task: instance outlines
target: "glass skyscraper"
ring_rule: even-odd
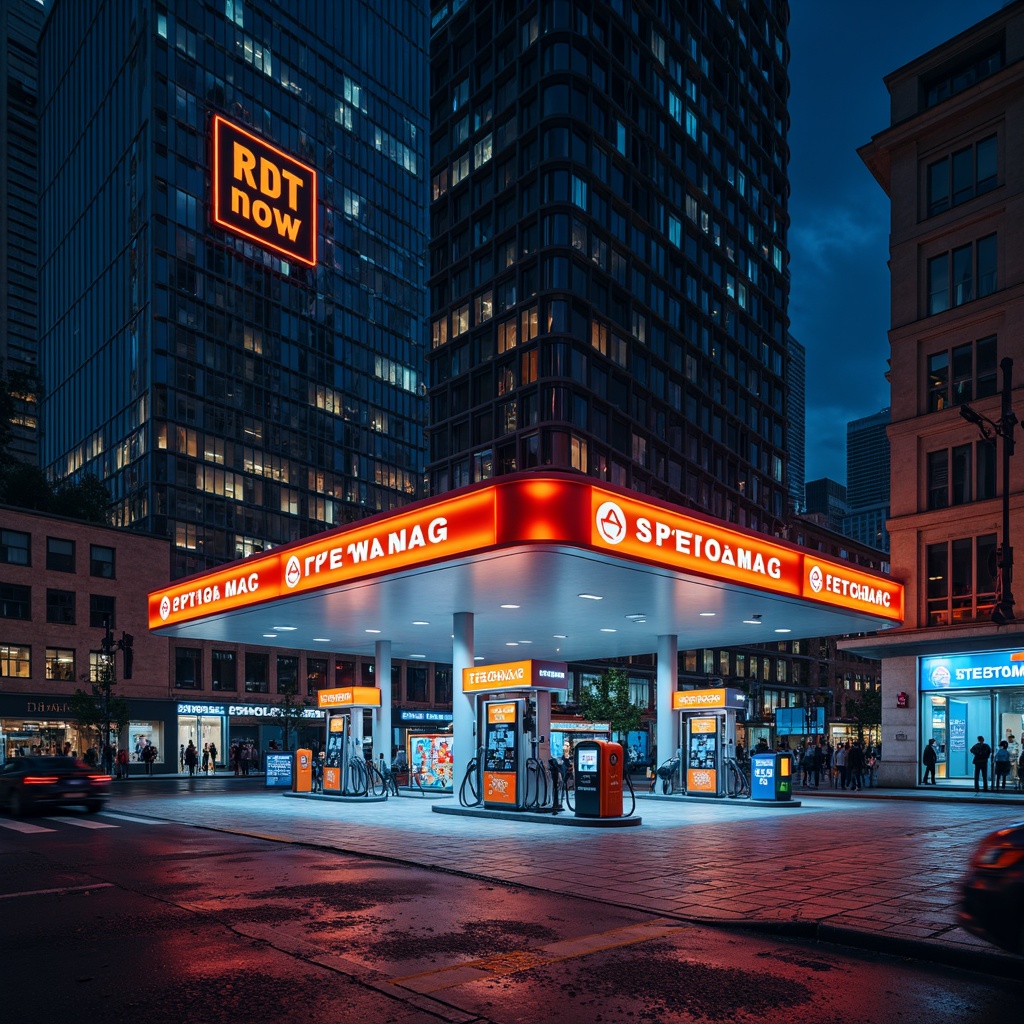
[[[204,4],[149,0],[54,0],[47,12],[40,45],[40,359],[45,393],[42,465],[59,480],[91,472],[105,481],[115,500],[117,524],[171,537],[175,577],[407,502],[421,492],[424,470],[426,280],[427,10],[414,0],[362,0],[309,4],[293,0],[221,0]],[[262,243],[258,232],[235,231],[213,217],[213,121],[218,116],[250,139],[221,170],[257,191],[230,199],[254,220],[290,231],[272,197],[288,196],[290,159],[315,173],[313,260],[304,261]]]
[[[431,264],[429,487],[434,492],[531,467],[567,469],[649,493],[754,529],[776,531],[786,513],[788,266],[788,2],[773,0],[730,5],[666,0],[523,2],[449,0],[433,3],[431,51]]]
[[[0,378],[10,379],[14,404],[8,449],[17,460],[35,465],[38,434],[38,413],[35,390],[31,383],[37,374],[36,184],[38,177],[38,144],[36,126],[37,75],[37,47],[43,14],[41,6],[32,0],[0,0]]]

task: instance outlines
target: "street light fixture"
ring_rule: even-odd
[[[1005,356],[1000,363],[1003,379],[1001,398],[1001,414],[998,422],[978,413],[968,405],[964,404],[959,407],[961,417],[978,427],[983,439],[994,444],[996,435],[1002,439],[1002,541],[996,552],[996,564],[998,572],[996,603],[991,614],[992,621],[998,625],[1015,622],[1012,582],[1013,552],[1009,540],[1010,459],[1014,450],[1014,431],[1018,420],[1012,410],[1012,374],[1013,360]]]

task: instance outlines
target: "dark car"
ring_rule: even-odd
[[[982,840],[972,858],[969,869],[962,883],[959,922],[964,929],[1006,950],[1024,955],[1024,821],[993,832]]]
[[[101,810],[109,796],[110,777],[76,758],[60,756],[24,756],[12,759],[0,768],[0,804],[16,817],[25,815],[42,806],[83,805],[91,813]]]

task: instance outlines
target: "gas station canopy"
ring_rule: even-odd
[[[473,614],[476,661],[495,662],[526,658],[570,662],[656,652],[659,636],[678,636],[682,648],[719,647],[884,630],[902,624],[904,587],[889,578],[797,546],[581,476],[524,473],[448,493],[342,527],[174,583],[149,595],[149,626],[154,633],[178,638],[372,655],[377,641],[389,641],[393,658],[452,662],[452,618],[457,612]]]

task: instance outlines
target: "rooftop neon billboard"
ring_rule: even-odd
[[[213,195],[213,220],[218,226],[289,258],[311,266],[316,266],[317,214],[317,183],[315,170],[273,146],[252,133],[216,115],[212,125]]]

